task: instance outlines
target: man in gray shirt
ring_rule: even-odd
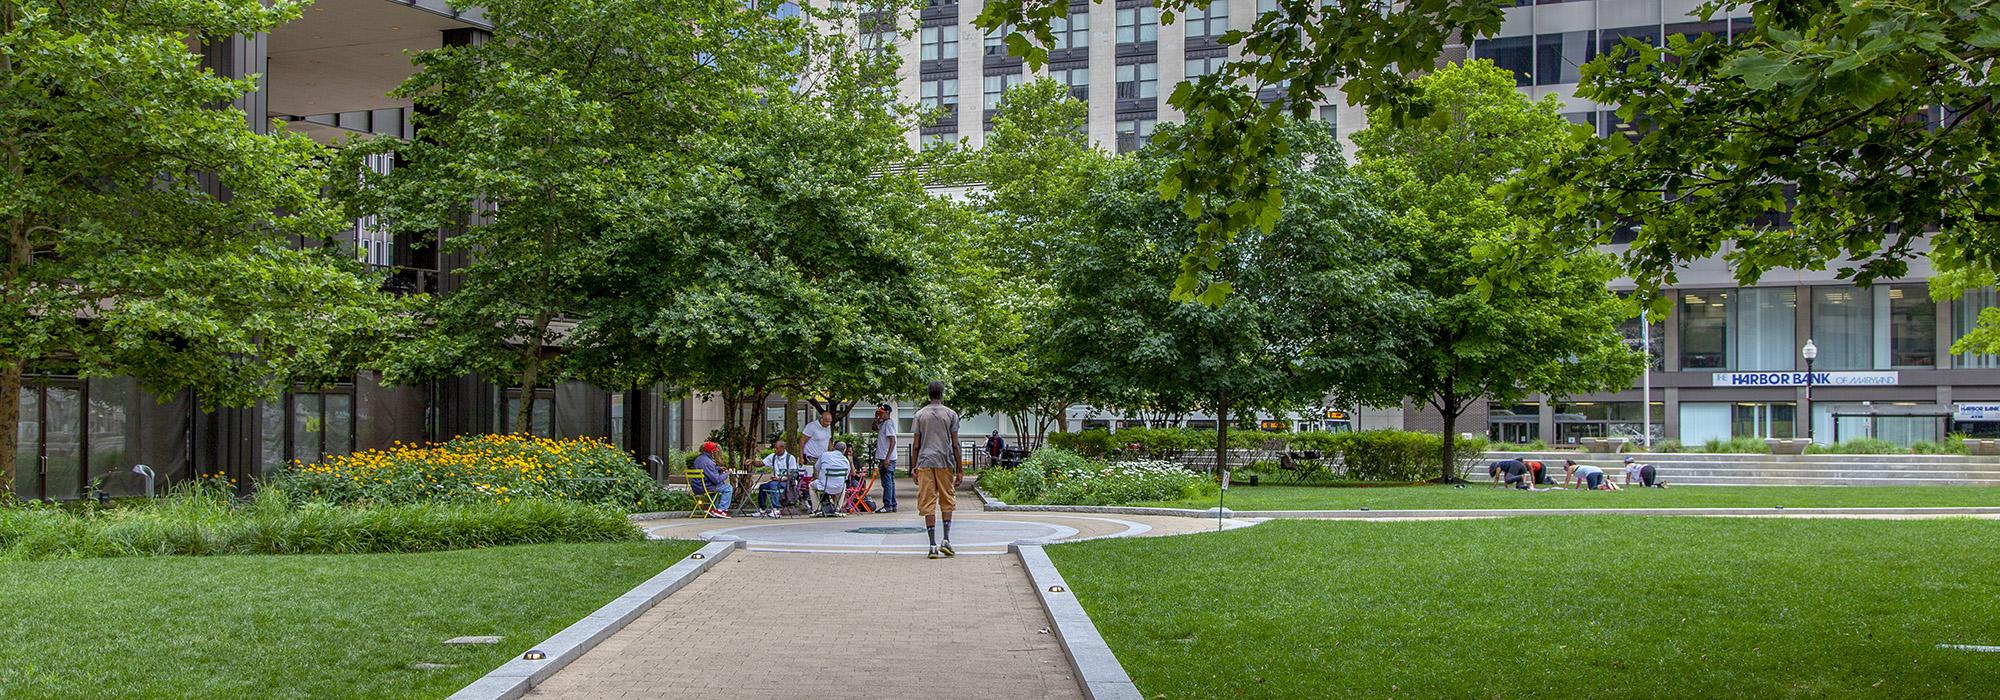
[[[919,489],[919,511],[924,517],[931,544],[929,557],[933,559],[955,556],[949,540],[952,513],[955,508],[955,490],[962,482],[963,474],[958,452],[959,415],[942,404],[944,389],[942,382],[934,381],[928,385],[929,404],[917,412],[913,418],[911,451],[913,455],[912,473]],[[941,546],[936,527],[940,510],[945,534]]]

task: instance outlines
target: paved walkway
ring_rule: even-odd
[[[958,558],[930,561],[921,517],[915,513],[915,484],[898,483],[905,512],[830,518],[670,519],[640,523],[655,538],[743,540],[746,545],[529,693],[534,698],[979,698],[1081,698],[1079,685],[1018,558],[1003,555],[1011,542],[1026,540],[1049,542],[1098,537],[1155,536],[1215,530],[1217,522],[1180,517],[985,512],[976,493],[961,491],[952,534]],[[1249,522],[1229,520],[1226,527],[1245,527]]]
[[[920,557],[839,555],[738,551],[533,690],[528,697],[557,698],[1081,698],[1077,682],[1018,561],[1014,557],[966,556],[936,562]]]

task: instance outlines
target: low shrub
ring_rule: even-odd
[[[1887,440],[1869,437],[1853,438],[1829,445],[1814,444],[1807,447],[1807,454],[1877,455],[1909,454],[1912,450]]]
[[[639,539],[643,536],[617,509],[575,502],[540,499],[467,503],[413,503],[362,507],[337,505],[324,501],[296,502],[279,488],[267,487],[248,503],[234,504],[223,487],[191,481],[180,485],[159,502],[100,509],[71,510],[38,505],[0,508],[0,560],[36,560],[165,555],[328,554],[438,551],[520,544],[597,542]]]
[[[1061,505],[1112,505],[1142,501],[1187,498],[1213,494],[1216,487],[1214,480],[1172,462],[1152,460],[1109,462],[1090,459],[1060,447],[1046,447],[1035,452],[1017,468],[989,470],[981,474],[979,485],[989,493],[1007,502]]]
[[[1549,448],[1544,440],[1538,438],[1525,443],[1518,443],[1496,442],[1490,443],[1489,449],[1496,451],[1519,452],[1536,452],[1545,451]]]
[[[1711,439],[1703,443],[1698,452],[1709,453],[1742,454],[1768,454],[1771,450],[1762,438],[1746,437],[1739,436],[1728,439]]]
[[[1684,447],[1680,441],[1673,439],[1662,439],[1654,442],[1651,451],[1657,453],[1681,453],[1686,451]]]
[[[1440,461],[1443,448],[1442,436],[1434,433],[1386,429],[1338,433],[1330,443],[1340,456],[1346,478],[1353,480],[1385,482],[1408,482],[1428,480],[1439,476],[1443,471]],[[1459,473],[1468,465],[1478,461],[1488,448],[1486,440],[1460,438],[1454,445],[1454,473]]]
[[[688,508],[688,496],[662,488],[623,451],[597,438],[550,439],[520,435],[463,436],[444,443],[399,445],[387,450],[371,450],[326,458],[311,464],[292,464],[269,482],[300,503],[317,500],[338,504],[485,503],[504,504],[524,499],[569,501],[610,506],[633,512],[673,511]]]
[[[1049,434],[1046,439],[1049,446],[1060,448],[1081,455],[1098,458],[1108,457],[1117,447],[1117,443],[1108,429],[1100,428],[1093,428],[1077,432],[1060,432]]]
[[[1961,434],[1949,434],[1943,442],[1920,441],[1913,443],[1910,447],[1910,451],[1915,454],[1952,455],[1966,455],[1970,453],[1964,442],[1968,436]]]

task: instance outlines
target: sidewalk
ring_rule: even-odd
[[[676,696],[711,698],[1082,698],[1072,670],[1031,589],[1032,584],[1014,556],[968,556],[936,561],[919,557],[823,555],[738,551],[529,693],[531,698],[650,698]]]

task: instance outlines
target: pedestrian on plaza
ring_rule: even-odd
[[[877,475],[882,485],[883,501],[883,508],[880,512],[889,513],[897,511],[897,503],[894,478],[896,465],[895,450],[897,438],[896,431],[897,426],[892,416],[891,408],[886,402],[877,406],[873,422],[873,428],[876,432],[874,455],[878,471]]]
[[[820,456],[827,450],[833,434],[832,429],[833,417],[830,412],[821,411],[815,422],[800,429],[803,440],[800,457],[804,464],[810,466],[815,464]]]
[[[691,481],[689,485],[691,493],[712,495],[712,501],[708,514],[713,517],[730,518],[728,513],[733,499],[733,486],[727,477],[727,473],[715,462],[715,457],[719,452],[719,444],[712,442],[705,442],[691,464],[692,468],[701,470],[703,476],[697,481]]]
[[[822,515],[829,517],[845,517],[840,510],[846,492],[846,483],[851,471],[851,465],[846,455],[847,445],[843,443],[835,443],[833,448],[820,455],[814,466],[815,478],[814,486],[819,491]]]
[[[1493,463],[1489,468],[1489,474],[1496,486],[1510,486],[1520,489],[1527,489],[1531,487],[1528,481],[1529,469],[1526,463],[1518,459],[1508,459]]]
[[[989,458],[988,467],[994,467],[1000,466],[1005,447],[1005,443],[996,428],[987,438],[985,444],[985,449]]]
[[[914,415],[912,431],[913,474],[919,489],[919,509],[924,518],[930,543],[929,557],[933,559],[956,556],[949,540],[952,514],[955,509],[955,490],[963,481],[963,468],[958,455],[958,444],[960,421],[958,414],[943,404],[944,384],[933,380],[927,387],[929,403]],[[941,512],[943,525],[943,537],[941,545],[936,526]]]

